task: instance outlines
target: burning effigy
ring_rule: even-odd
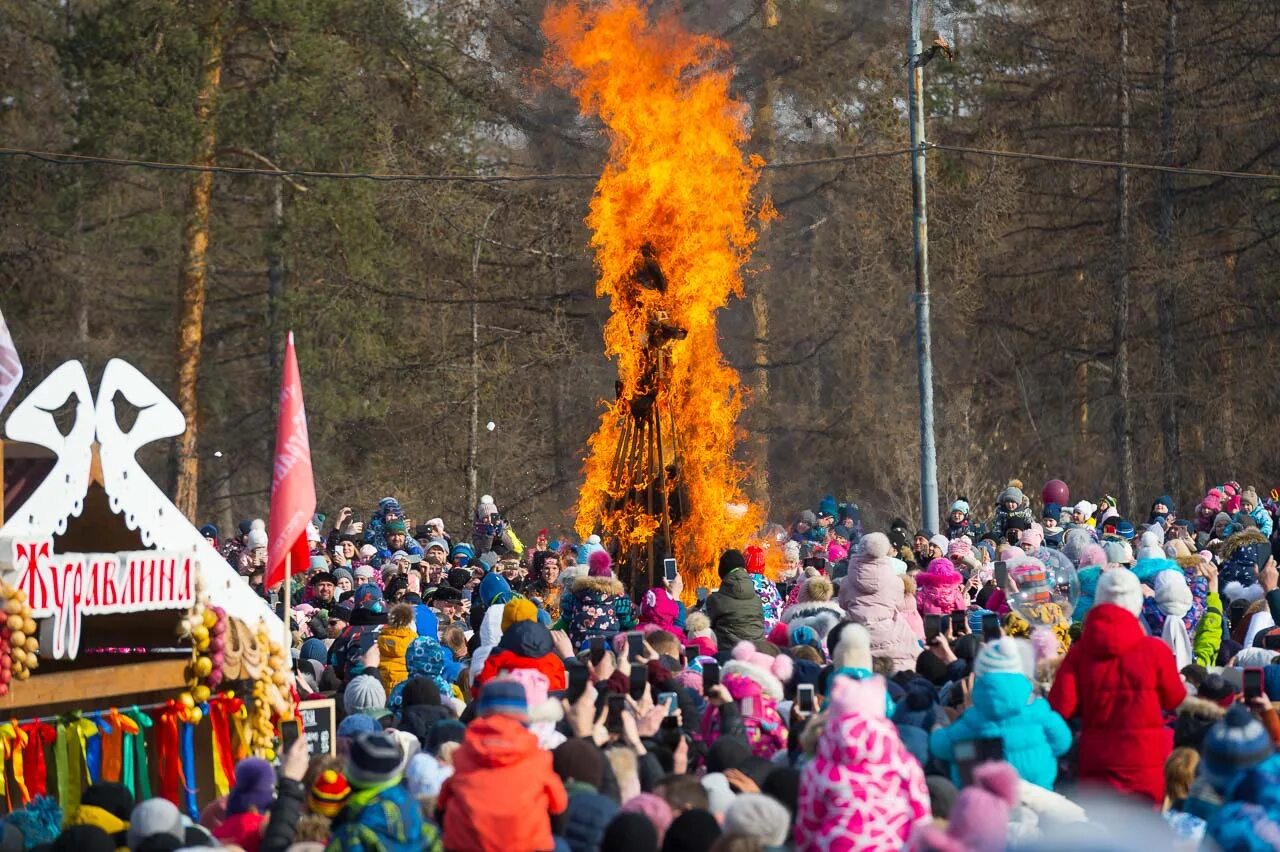
[[[572,91],[585,115],[599,117],[609,142],[609,155],[586,218],[599,274],[596,294],[610,299],[611,314],[604,327],[605,352],[619,367],[615,399],[607,403],[590,443],[577,510],[577,530],[583,537],[599,532],[636,596],[643,593],[667,556],[675,556],[689,596],[698,585],[717,587],[716,562],[722,549],[742,546],[761,524],[763,512],[744,497],[745,465],[735,457],[743,399],[740,378],[720,351],[715,318],[731,297],[743,296],[741,272],[757,236],[751,222],[774,215],[770,204],[753,205],[751,196],[764,161],[745,155],[747,106],[730,95],[731,70],[727,45],[715,38],[687,31],[673,15],[656,15],[634,0],[612,0],[602,4],[552,3],[541,25],[550,45],[548,63],[556,81]]]

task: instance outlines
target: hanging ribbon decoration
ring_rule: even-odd
[[[235,715],[244,712],[244,701],[230,693],[212,697],[208,704],[208,711],[212,732],[212,761],[214,780],[215,796],[220,797],[229,794],[231,780],[234,776],[234,768],[237,761],[231,742],[231,722]]]
[[[183,802],[180,806],[193,821],[199,821],[199,812],[196,797],[194,738],[194,731],[203,713],[201,705],[193,709],[189,709],[182,722],[181,735],[181,750],[183,789]]]
[[[97,725],[77,712],[63,717],[62,722],[58,727],[55,748],[55,769],[57,778],[58,798],[64,813],[72,813],[79,808],[82,787],[88,776],[85,756],[87,740],[97,734]]]
[[[113,730],[106,721],[102,712],[90,713],[90,718],[96,726],[96,734],[87,741],[85,755],[85,765],[90,784],[96,783],[101,780],[103,753],[103,734],[110,734]]]
[[[136,802],[152,798],[146,742],[146,730],[153,726],[152,718],[135,705],[121,715],[133,724],[133,731],[127,724],[124,728],[122,763],[122,782],[134,795]]]
[[[184,783],[184,766],[185,754],[181,751],[183,744],[179,729],[179,723],[192,723],[192,709],[175,700],[170,699],[155,712],[157,752],[164,758],[160,768],[160,795],[172,802],[181,809],[185,804]],[[175,755],[179,756],[181,760],[172,760]]]
[[[26,788],[31,798],[47,795],[47,767],[45,749],[56,741],[56,729],[51,725],[41,720],[34,720],[20,726],[26,737],[23,752],[23,758],[25,770]]]
[[[124,738],[126,734],[137,734],[139,730],[138,725],[133,720],[121,713],[115,707],[101,713],[101,718],[105,724],[101,728],[100,736],[101,742],[101,770],[100,781],[122,782],[124,769]]]
[[[12,770],[14,785],[17,789],[20,807],[25,806],[31,799],[24,777],[24,750],[27,745],[29,736],[15,719],[0,725],[0,752],[3,756],[4,761]],[[4,767],[0,765],[0,788],[3,788],[7,810],[13,812],[12,788],[7,784]]]

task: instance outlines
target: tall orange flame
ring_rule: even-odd
[[[649,322],[658,311],[689,335],[671,344],[659,406],[672,414],[688,504],[683,520],[672,533],[688,595],[699,585],[718,587],[717,560],[723,548],[744,546],[761,522],[764,513],[745,499],[742,486],[747,469],[734,458],[741,393],[739,375],[724,360],[717,341],[716,314],[732,296],[742,297],[741,268],[755,239],[750,196],[764,161],[743,154],[747,108],[729,95],[731,72],[725,43],[685,30],[673,16],[651,18],[644,4],[630,0],[592,3],[571,0],[550,5],[541,24],[551,46],[548,63],[556,78],[575,94],[583,113],[601,118],[610,142],[610,157],[595,191],[588,218],[599,274],[597,295],[610,297],[612,314],[604,326],[605,354],[617,360],[623,401],[635,395],[642,381]],[[577,530],[584,537],[600,525],[629,544],[648,544],[656,529],[649,516],[609,517],[610,476],[626,406],[615,401],[607,406],[590,446],[577,513]],[[666,279],[665,290],[639,288],[634,284],[639,259],[650,246]]]

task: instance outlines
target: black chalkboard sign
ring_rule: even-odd
[[[315,756],[335,753],[336,743],[336,705],[334,699],[319,699],[300,702],[298,706],[298,717],[302,724],[309,754]]]

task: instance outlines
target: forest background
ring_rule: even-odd
[[[543,0],[0,0],[0,147],[60,153],[250,168],[398,174],[569,175],[526,181],[383,181],[269,177],[53,163],[0,151],[0,302],[26,366],[23,392],[65,358],[83,358],[94,376],[111,356],[130,359],[174,397],[197,426],[146,461],[190,516],[222,524],[266,511],[283,334],[296,330],[321,510],[365,509],[394,492],[418,521],[440,513],[454,529],[484,491],[518,524],[568,529],[586,443],[616,377],[599,340],[608,305],[597,299],[584,217],[607,141],[541,73]],[[1231,477],[1268,491],[1280,478],[1272,425],[1280,411],[1274,380],[1280,334],[1280,181],[1096,166],[934,149],[928,162],[939,478],[943,502],[964,494],[983,515],[1008,477],[1066,479],[1077,496],[1117,495],[1124,513],[1141,519],[1155,494],[1172,493],[1187,511],[1205,487]],[[919,515],[918,431],[905,54],[907,3],[882,0],[686,0],[657,6],[731,46],[737,96],[750,106],[750,150],[773,164],[760,183],[784,217],[764,229],[746,276],[746,295],[721,315],[722,346],[749,393],[741,452],[756,468],[750,487],[780,521],[826,492],[859,502],[872,522]],[[929,22],[956,50],[926,66],[929,142],[947,146],[1237,172],[1280,173],[1280,3],[1254,0],[956,0]]]

